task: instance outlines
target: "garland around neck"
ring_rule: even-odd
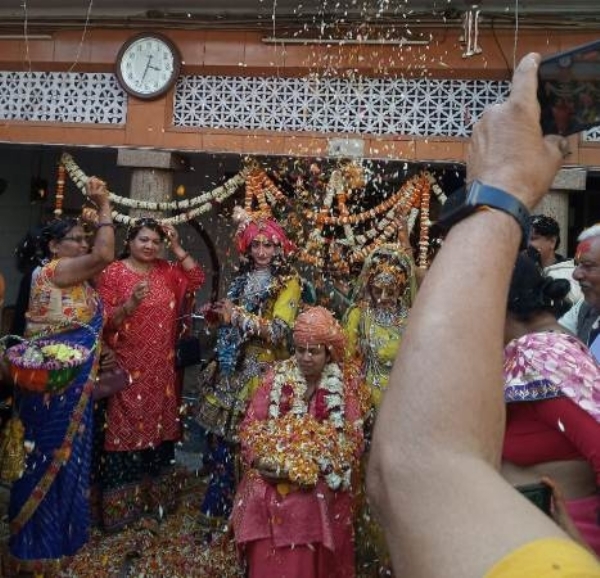
[[[294,358],[278,363],[270,393],[269,418],[276,420],[286,413],[300,419],[307,415],[310,401],[306,396],[308,385]],[[323,422],[331,424],[341,442],[346,436],[344,385],[342,372],[336,363],[329,363],[324,367],[320,381],[315,391],[315,395],[320,389],[326,393],[323,397],[326,408],[326,416],[320,416]],[[343,489],[350,487],[351,468],[346,468],[344,472],[336,471],[330,458],[324,455],[318,458],[319,466],[327,485],[333,490]],[[282,406],[282,394],[290,395],[291,401],[287,413]],[[284,393],[285,389],[291,390]]]
[[[284,386],[288,385],[292,391],[292,399],[290,413],[299,416],[305,415],[308,411],[309,401],[306,397],[308,385],[295,360],[293,358],[279,364],[276,370],[270,395],[269,418],[279,418],[282,412],[281,399]],[[327,393],[325,397],[328,413],[327,419],[338,429],[344,429],[344,412],[345,406],[343,377],[340,369],[336,363],[329,363],[324,368],[315,392],[324,389]]]

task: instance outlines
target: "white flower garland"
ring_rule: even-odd
[[[212,202],[221,203],[236,192],[246,182],[247,170],[244,169],[220,186],[191,199],[185,199],[181,201],[175,201],[159,202],[138,200],[120,196],[109,192],[109,199],[113,204],[141,210],[154,211],[187,211],[176,216],[156,219],[162,224],[180,224],[191,220],[212,209]],[[75,162],[71,155],[63,153],[61,161],[69,176],[87,198],[86,184],[89,178]],[[113,210],[112,217],[115,222],[127,225],[131,224],[137,219]]]
[[[293,391],[293,398],[291,413],[300,416],[306,415],[308,408],[308,402],[305,398],[307,383],[299,368],[295,359],[290,359],[278,365],[273,382],[270,394],[269,416],[275,419],[280,417],[280,404],[283,385],[289,384]],[[344,427],[344,408],[345,410],[343,375],[337,363],[329,363],[324,368],[317,389],[325,389],[328,393],[326,399],[329,412],[329,420],[339,429]]]
[[[308,413],[308,402],[305,398],[307,383],[293,358],[279,364],[276,370],[270,394],[269,417],[273,419],[280,417],[282,388],[286,385],[290,385],[293,392],[290,413],[301,418]],[[344,436],[345,418],[344,420],[345,405],[343,375],[337,364],[329,363],[324,367],[321,378],[316,390],[322,389],[328,392],[324,397],[328,411],[328,421],[334,426],[340,437]],[[330,459],[324,457],[319,460],[319,465],[328,486],[334,490],[351,487],[351,472],[350,468],[341,476],[332,471]]]

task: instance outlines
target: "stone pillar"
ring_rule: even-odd
[[[549,192],[535,208],[533,214],[546,214],[552,217],[559,223],[561,234],[561,243],[557,250],[561,254],[568,256],[567,252],[569,227],[569,191],[582,191],[586,190],[587,175],[587,169],[584,167],[563,167],[557,174]]]
[[[135,168],[132,172],[130,190],[130,197],[137,200],[160,202],[168,201],[172,199],[173,181],[172,172],[166,170],[142,168]],[[140,209],[130,209],[129,215],[133,217],[150,216],[158,218],[165,215],[159,212],[150,212]]]
[[[117,166],[133,167],[130,194],[131,199],[161,202],[168,201],[173,198],[173,172],[187,169],[187,161],[182,157],[172,152],[148,150],[126,149],[118,149]],[[133,217],[145,216],[162,217],[160,213],[151,213],[141,210],[131,209],[129,214]]]

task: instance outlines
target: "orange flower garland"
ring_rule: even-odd
[[[244,208],[247,213],[258,212],[262,213],[265,217],[272,216],[271,205],[279,202],[286,201],[285,195],[279,190],[275,184],[257,164],[250,163],[247,170],[245,186],[245,195]],[[258,206],[255,210],[253,206],[255,199]]]
[[[55,206],[54,213],[55,217],[59,218],[62,214],[63,210],[64,190],[65,186],[65,176],[66,172],[65,167],[62,163],[59,163],[57,171],[57,180],[55,200]]]
[[[423,269],[427,269],[428,261],[429,237],[429,232],[430,222],[429,218],[430,196],[430,184],[428,180],[425,180],[422,185],[420,204],[420,224],[419,243],[418,266]]]

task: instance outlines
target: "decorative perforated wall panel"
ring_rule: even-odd
[[[486,105],[505,100],[509,87],[509,82],[489,81],[414,79],[363,79],[247,77],[183,76],[177,86],[174,109],[174,125],[181,127],[221,128],[253,130],[372,134],[379,135],[442,136],[463,137],[468,136],[472,124],[481,114]]]
[[[126,94],[119,86],[115,75],[111,73],[23,72],[0,72],[0,120],[11,120],[85,123],[102,124],[124,124],[126,120],[127,104]]]
[[[583,141],[586,142],[600,142],[600,128],[596,127],[596,128],[590,130],[583,133]]]
[[[487,105],[505,100],[510,83],[502,81],[413,79],[349,79],[314,77],[297,78],[255,77],[181,76],[176,88],[173,124],[178,127],[305,132],[387,135],[467,137],[473,124]],[[0,120],[13,120],[103,124],[125,124],[127,112],[127,96],[111,73],[17,72],[0,71]],[[587,142],[600,142],[600,128],[585,132],[582,139]]]

